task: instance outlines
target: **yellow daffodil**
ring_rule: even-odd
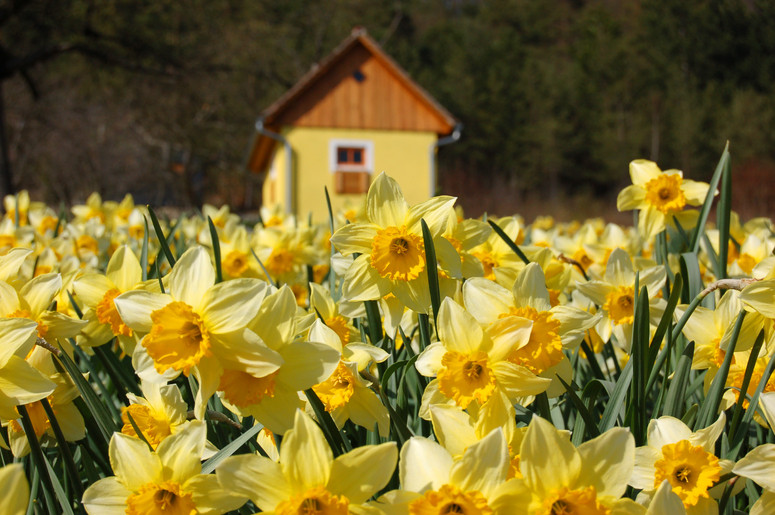
[[[627,480],[633,470],[636,444],[628,429],[614,428],[576,448],[570,441],[567,432],[559,431],[549,422],[534,415],[522,442],[519,463],[522,478],[516,480],[520,490],[511,512],[515,514],[566,514],[578,513],[607,515],[611,513],[643,513],[643,508],[630,499],[621,499],[627,487]]]
[[[390,423],[388,412],[374,391],[370,388],[371,383],[363,379],[359,373],[359,364],[343,356],[333,373],[324,381],[312,387],[339,428],[343,427],[345,422],[349,419],[354,423],[371,430],[378,424],[380,436],[387,437]],[[336,332],[317,320],[310,331],[309,340],[323,343],[341,352],[342,346]],[[385,352],[385,360],[389,356]],[[350,345],[343,348],[349,349]]]
[[[248,326],[281,360],[281,365],[268,374],[253,374],[248,372],[243,365],[234,361],[225,365],[223,374],[217,386],[223,403],[229,409],[243,416],[251,415],[275,433],[282,434],[292,428],[295,412],[304,405],[299,396],[300,392],[326,380],[336,369],[340,359],[340,351],[326,344],[296,339],[298,332],[296,313],[298,309],[294,296],[289,287],[284,286],[264,300],[258,313]]]
[[[87,309],[84,312],[84,318],[90,323],[83,329],[84,335],[78,341],[80,345],[93,346],[101,345],[117,337],[125,353],[132,355],[136,341],[133,331],[121,318],[113,300],[120,295],[137,287],[142,280],[142,271],[140,263],[133,251],[127,246],[121,246],[112,255],[104,275],[100,273],[83,274],[73,282],[74,293]]]
[[[762,495],[751,508],[750,515],[765,515],[771,513],[775,510],[775,474],[772,473],[775,469],[775,444],[762,444],[753,449],[743,458],[734,465],[732,472],[742,477],[750,479],[762,487],[764,491]]]
[[[632,184],[620,192],[617,199],[617,210],[622,211],[639,209],[638,222],[639,233],[647,241],[666,228],[666,224],[672,221],[672,217],[682,211],[687,205],[698,206],[704,202],[709,188],[708,184],[685,179],[681,171],[673,169],[662,171],[654,162],[642,159],[631,162],[629,168]]]
[[[546,390],[552,380],[539,377],[524,366],[513,363],[508,359],[513,351],[525,345],[529,339],[533,321],[516,316],[504,318],[482,329],[472,315],[451,299],[447,297],[442,303],[438,317],[438,332],[440,340],[427,347],[416,361],[416,369],[423,375],[436,378],[429,384],[424,392],[420,414],[424,418],[430,418],[429,406],[436,403],[455,404],[464,409],[473,403],[475,409],[482,409],[485,413],[500,412],[505,408],[497,407],[504,397],[512,402],[530,403],[533,396]],[[506,397],[495,394],[502,391]]]
[[[699,370],[713,368],[718,369],[723,362],[733,331],[735,320],[743,306],[739,299],[740,292],[733,290],[727,290],[719,300],[714,310],[699,305],[694,311],[684,326],[683,332],[687,339],[695,342],[695,350],[692,362],[692,368]],[[748,350],[753,344],[759,331],[762,327],[763,320],[760,315],[752,313],[744,319],[742,329],[736,344],[735,353]],[[677,307],[675,314],[675,320],[680,319],[686,309],[686,305]]]
[[[119,433],[114,433],[109,446],[110,463],[115,475],[95,482],[84,493],[82,501],[88,514],[101,515],[137,514],[154,515],[172,514],[189,515],[194,513],[221,514],[237,508],[246,502],[246,497],[235,493],[233,489],[220,487],[215,474],[201,474],[201,459],[206,437],[206,424],[197,420],[180,432],[164,440],[153,453],[141,440]]]
[[[37,335],[37,327],[34,322],[23,319],[0,319],[0,377],[0,418],[11,421],[19,416],[14,407],[23,404],[28,404],[39,400],[51,394],[56,389],[56,384],[27,362],[25,358],[35,346]]]
[[[524,266],[521,260],[501,237],[492,230],[486,241],[470,249],[470,254],[481,262],[483,269],[483,277],[495,281],[500,269],[511,270],[513,274],[518,271]],[[516,217],[503,217],[495,221],[500,228],[518,244],[522,244],[525,236],[520,220]]]
[[[344,276],[343,297],[349,300],[378,300],[391,292],[409,308],[419,312],[428,312],[430,301],[425,263],[425,249],[421,226],[421,219],[425,220],[433,238],[439,263],[461,261],[450,242],[442,243],[440,237],[447,224],[450,213],[449,208],[456,199],[452,197],[436,197],[410,208],[404,198],[398,185],[394,180],[383,173],[376,178],[369,189],[366,201],[366,213],[368,221],[346,225],[335,232],[330,240],[343,255],[359,254]]]
[[[169,290],[165,294],[133,289],[113,299],[122,320],[129,328],[143,336],[141,344],[137,346],[133,362],[143,364],[168,377],[193,373],[199,383],[196,399],[195,412],[198,419],[203,417],[207,401],[217,389],[225,369],[239,364],[246,373],[256,377],[265,376],[278,370],[284,359],[280,355],[266,346],[247,325],[256,312],[265,293],[266,284],[256,279],[239,279],[215,284],[215,272],[205,248],[195,246],[184,253],[169,274]],[[151,358],[143,360],[138,353]]]
[[[129,418],[130,416],[149,444],[155,449],[167,437],[180,431],[187,422],[187,404],[183,401],[180,391],[176,385],[162,385],[158,383],[143,382],[141,386],[143,397],[139,397],[131,393],[126,393],[130,403],[128,407],[122,407],[122,433],[134,437],[138,436]]]
[[[641,489],[644,496],[649,499],[665,479],[669,482],[673,490],[681,499],[688,513],[707,513],[716,509],[716,502],[709,494],[709,489],[717,483],[721,477],[732,469],[733,463],[727,460],[721,460],[714,455],[715,442],[722,433],[726,419],[722,412],[715,423],[694,433],[681,421],[672,417],[664,416],[650,421],[647,432],[647,445],[636,449],[634,471],[628,483],[635,488]]]
[[[0,513],[7,515],[22,515],[26,514],[29,500],[29,484],[25,475],[22,463],[13,463],[0,468],[0,484],[3,484],[4,493],[0,500]]]
[[[268,458],[255,455],[244,455],[228,457],[217,469],[216,474],[221,485],[236,494],[250,498],[259,509],[279,515],[316,514],[339,515],[364,512],[361,505],[387,484],[395,469],[397,457],[397,450],[394,442],[362,446],[334,459],[331,451],[319,427],[304,412],[296,411],[293,428],[287,432],[282,441],[278,463]]]
[[[62,276],[56,273],[42,275],[34,278],[25,284],[18,292],[6,282],[0,282],[0,314],[7,318],[22,318],[32,320],[38,324],[38,337],[51,340],[71,338],[78,334],[87,322],[71,318],[60,312],[50,310],[51,305],[62,289]]]
[[[603,315],[595,328],[603,341],[607,341],[613,333],[621,348],[628,352],[631,344],[635,309],[635,271],[630,257],[623,249],[615,249],[611,254],[607,264],[604,279],[577,283],[578,290],[600,307]],[[649,306],[650,320],[656,325],[664,309],[665,301],[657,296],[666,279],[665,267],[653,267],[639,272],[639,287],[647,286],[649,297]]]
[[[515,480],[507,481],[509,462],[506,441],[501,430],[497,429],[467,448],[460,459],[454,460],[450,453],[437,443],[423,437],[413,437],[404,444],[401,450],[399,464],[399,475],[401,490],[389,492],[380,498],[374,505],[389,514],[408,513],[412,515],[439,515],[461,513],[468,515],[494,515],[514,513],[513,495],[516,490]]]
[[[85,424],[81,414],[73,402],[79,396],[79,392],[68,376],[56,373],[52,364],[46,374],[56,386],[55,390],[46,397],[66,441],[75,442],[84,438],[86,434]],[[51,422],[40,400],[24,405],[31,420],[34,431],[34,437],[45,446],[54,445],[56,441]],[[21,423],[17,416],[17,420],[10,420],[6,425],[8,429],[9,447],[16,457],[26,456],[30,452],[29,441]]]
[[[470,279],[463,285],[463,296],[466,309],[484,328],[510,317],[520,317],[533,321],[528,341],[514,348],[507,357],[510,362],[526,367],[535,374],[554,380],[550,395],[558,395],[564,392],[562,385],[556,378],[557,373],[567,382],[571,379],[571,365],[563,351],[575,349],[588,329],[594,326],[599,318],[572,306],[551,306],[550,296],[545,284],[545,276],[540,266],[532,262],[520,272],[511,291],[491,281],[479,278]]]

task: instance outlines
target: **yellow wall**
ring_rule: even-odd
[[[328,218],[324,190],[324,186],[328,187],[334,213],[347,203],[356,204],[362,201],[363,195],[337,195],[334,180],[334,174],[330,171],[329,142],[333,139],[367,140],[373,142],[374,162],[372,180],[383,171],[397,180],[409,205],[429,199],[430,147],[437,137],[435,133],[425,132],[332,129],[299,127],[285,129],[282,134],[290,143],[293,150],[293,172],[297,190],[293,194],[293,211],[305,219],[311,212],[315,221],[324,221]],[[274,173],[267,176],[263,191],[264,205],[270,207],[275,204],[285,205],[285,150],[278,143],[270,168]],[[272,199],[272,188],[274,188],[274,199]]]

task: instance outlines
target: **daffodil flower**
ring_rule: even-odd
[[[775,473],[775,444],[762,444],[753,449],[744,457],[737,462],[733,467],[732,472],[742,477],[750,479],[760,486],[764,489],[762,496],[758,499],[751,509],[750,515],[765,515],[771,513],[775,510]]]
[[[145,363],[159,374],[175,377],[181,373],[188,375],[193,373],[199,383],[194,412],[200,420],[204,415],[207,401],[217,389],[225,368],[237,362],[246,373],[259,377],[276,372],[283,362],[283,358],[264,344],[253,331],[247,329],[247,324],[255,314],[265,293],[266,284],[256,279],[239,279],[215,284],[215,273],[206,249],[195,246],[184,253],[169,274],[169,292],[163,294],[140,290],[132,290],[115,298],[114,302],[122,319],[130,329],[145,336],[135,350],[151,359],[134,359],[134,363]],[[137,373],[143,377],[143,369]]]
[[[35,402],[51,394],[56,389],[56,384],[27,362],[25,358],[35,346],[37,335],[37,326],[33,321],[22,319],[0,319],[0,377],[0,419],[11,420],[19,418],[15,406]]]
[[[619,193],[617,200],[617,209],[621,211],[639,209],[638,223],[639,233],[647,241],[666,228],[666,224],[671,221],[673,216],[681,212],[687,205],[698,206],[703,203],[708,192],[709,184],[685,179],[681,171],[673,169],[662,171],[654,162],[640,159],[631,162],[629,168],[630,176],[633,184],[627,187]]]
[[[597,324],[596,331],[605,343],[614,333],[621,348],[628,352],[631,344],[635,309],[635,271],[630,257],[623,249],[615,249],[611,254],[607,264],[604,279],[577,283],[577,289],[601,308],[603,316]],[[649,305],[650,321],[656,326],[664,309],[665,301],[657,296],[666,279],[665,267],[654,267],[640,271],[639,286],[646,286],[649,293]]]
[[[427,347],[417,359],[416,368],[423,375],[436,378],[427,386],[423,396],[420,413],[423,418],[430,419],[429,406],[433,404],[455,404],[466,410],[473,402],[474,408],[495,413],[503,410],[495,406],[505,397],[495,394],[502,391],[509,401],[527,403],[536,395],[546,390],[551,382],[548,378],[538,377],[526,367],[509,361],[510,354],[527,343],[534,322],[517,316],[502,319],[492,324],[485,331],[480,327],[475,318],[450,298],[445,298],[440,308],[438,318],[438,332],[440,340]]]
[[[132,514],[161,515],[171,513],[185,515],[193,513],[218,515],[236,509],[246,502],[246,496],[241,496],[232,489],[220,486],[215,474],[201,474],[201,459],[206,437],[206,426],[204,422],[195,421],[180,432],[164,440],[153,453],[141,440],[119,433],[114,433],[109,446],[110,463],[115,475],[97,481],[85,491],[82,501],[87,513],[97,515],[117,515]]]
[[[216,474],[221,485],[238,495],[249,497],[260,510],[278,515],[316,514],[339,515],[364,512],[361,505],[388,483],[395,469],[398,453],[394,442],[362,446],[334,459],[322,432],[312,419],[301,411],[296,411],[293,428],[286,433],[281,443],[279,463],[259,455],[244,455],[228,457],[217,469]]]
[[[514,513],[513,494],[519,491],[515,480],[507,481],[509,462],[506,441],[501,430],[497,429],[467,448],[460,459],[456,460],[439,444],[423,437],[411,437],[401,449],[399,465],[400,490],[385,493],[374,505],[390,515],[402,513],[438,515],[460,513],[475,515],[506,514]]]
[[[132,355],[136,341],[133,331],[123,322],[113,300],[123,293],[134,289],[142,282],[142,271],[140,263],[133,251],[125,245],[118,248],[111,257],[104,275],[100,273],[83,274],[72,283],[77,298],[88,308],[83,317],[90,322],[84,329],[84,336],[79,339],[79,344],[90,346],[102,345],[117,336],[124,353]]]
[[[559,305],[552,307],[549,293],[545,285],[545,276],[538,263],[530,263],[519,274],[510,291],[497,284],[482,278],[469,279],[463,286],[463,298],[467,310],[484,328],[510,317],[520,317],[532,321],[529,339],[514,348],[507,357],[510,362],[526,367],[535,374],[552,380],[553,384],[548,394],[556,396],[566,391],[556,378],[558,374],[567,382],[571,379],[572,371],[570,363],[563,351],[575,349],[588,329],[594,326],[600,318],[575,307]]]
[[[130,403],[128,407],[122,407],[121,417],[123,424],[121,432],[127,435],[137,437],[136,431],[129,419],[129,415],[142,433],[147,442],[155,449],[167,437],[180,431],[187,422],[187,407],[177,386],[172,384],[166,385],[150,382],[141,382],[142,398],[130,393],[126,393]]]
[[[442,242],[440,237],[447,225],[447,219],[450,215],[449,207],[455,202],[455,198],[443,196],[434,198],[409,208],[396,181],[384,174],[379,175],[369,189],[366,200],[366,213],[368,222],[349,224],[337,230],[330,240],[343,255],[360,254],[344,276],[343,295],[346,300],[378,300],[391,292],[409,308],[422,313],[428,312],[430,304],[430,294],[428,288],[424,243],[420,220],[424,219],[433,237],[439,263],[457,263],[459,268],[460,259],[451,243],[446,240]]]
[[[327,344],[297,339],[297,307],[294,295],[288,286],[284,286],[264,299],[259,311],[248,325],[272,351],[281,358],[281,365],[268,374],[250,374],[240,363],[232,361],[224,366],[224,371],[217,386],[222,401],[227,408],[243,416],[251,415],[275,433],[282,434],[292,428],[295,412],[304,405],[299,396],[300,392],[324,381],[333,373],[339,363],[341,352]]]
[[[312,387],[339,428],[342,428],[348,419],[371,431],[377,423],[380,435],[384,437],[388,436],[390,421],[388,411],[374,391],[370,387],[371,383],[363,379],[358,372],[360,365],[351,359],[353,351],[348,346],[342,347],[339,337],[335,331],[325,326],[322,321],[316,320],[309,334],[309,341],[325,343],[339,352],[350,350],[350,358],[343,356],[333,373],[324,381]],[[370,358],[370,354],[360,351]],[[386,352],[384,358],[388,357]]]
[[[643,508],[630,499],[621,499],[627,487],[627,480],[633,470],[635,454],[635,443],[631,433],[625,428],[613,428],[576,448],[570,441],[567,432],[559,431],[549,422],[534,415],[522,442],[519,463],[522,478],[516,480],[520,488],[520,493],[514,496],[520,501],[514,503],[512,514],[523,514],[544,513],[548,514],[575,513],[605,514],[610,513],[643,513]]]
[[[8,515],[26,515],[29,499],[29,484],[25,475],[24,468],[21,463],[13,463],[0,468],[0,482],[3,486],[4,494],[0,500],[0,513]]]
[[[694,433],[681,421],[672,417],[664,416],[650,421],[647,431],[647,445],[636,449],[634,470],[628,484],[640,490],[646,498],[650,498],[665,479],[669,482],[673,490],[681,499],[688,513],[708,513],[716,508],[716,501],[709,496],[709,491],[719,480],[721,476],[731,471],[734,464],[727,460],[721,460],[714,455],[715,442],[722,433],[726,419],[722,411],[715,423]]]
[[[52,363],[50,371],[43,371],[56,386],[55,390],[47,396],[47,400],[55,414],[56,420],[66,441],[73,442],[83,439],[87,434],[83,417],[73,402],[80,394],[75,386],[68,376],[57,373],[52,373],[54,368]],[[51,422],[40,400],[24,405],[34,429],[34,438],[43,443],[48,444],[56,441],[53,432]],[[15,457],[26,456],[30,451],[29,440],[22,425],[20,420],[11,420],[4,424],[8,430],[8,439],[9,447]],[[0,446],[4,446],[1,438]]]

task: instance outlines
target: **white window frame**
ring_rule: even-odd
[[[343,172],[351,171],[352,172],[366,172],[373,173],[374,167],[374,142],[369,140],[345,139],[331,139],[329,142],[329,167],[330,173]],[[339,147],[356,148],[362,148],[365,153],[365,163],[362,165],[355,165],[339,164],[337,157]]]

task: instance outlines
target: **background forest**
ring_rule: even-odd
[[[687,2],[683,0],[428,0],[406,1],[338,0],[315,2],[296,0],[1,0],[0,5],[0,72],[3,155],[3,190],[29,188],[34,198],[56,204],[82,201],[92,190],[114,200],[132,192],[137,202],[186,206],[228,202],[236,209],[255,209],[259,202],[259,178],[245,175],[244,164],[256,116],[345,38],[354,26],[363,26],[409,74],[465,125],[461,141],[440,151],[441,191],[458,196],[468,214],[525,212],[534,204],[544,213],[559,205],[577,217],[597,199],[613,207],[612,195],[628,182],[627,164],[639,156],[657,161],[663,168],[681,168],[689,177],[709,178],[727,139],[731,141],[738,210],[772,215],[775,185],[775,1],[723,0]]]

